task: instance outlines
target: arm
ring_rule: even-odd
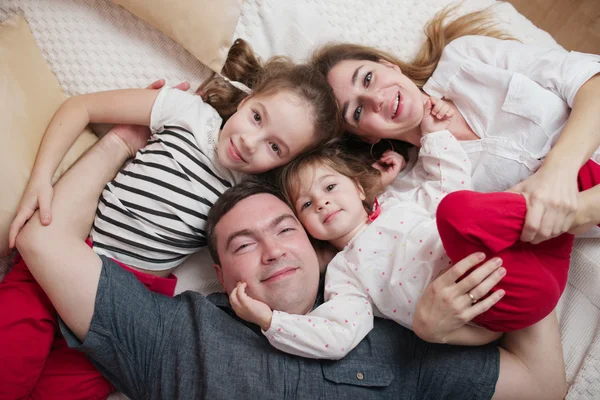
[[[499,289],[483,300],[473,304],[468,293],[472,293],[475,298],[479,299],[489,293],[505,274],[506,270],[496,263],[494,259],[488,261],[476,269],[461,281],[457,282],[460,277],[485,258],[474,254],[457,263],[430,283],[417,304],[414,320],[414,330],[417,335],[424,340],[437,343],[449,343],[467,345],[477,345],[492,341],[496,338],[492,333],[483,329],[480,332],[465,324],[478,315],[486,311],[503,297],[504,291]]]
[[[469,158],[460,144],[449,131],[445,130],[424,135],[421,140],[421,148],[419,154],[419,161],[423,167],[424,175],[420,177],[421,184],[415,193],[418,202],[424,205],[430,214],[434,215],[440,202],[447,193],[459,190],[471,190],[471,166]]]
[[[340,359],[350,352],[373,328],[373,315],[370,299],[356,278],[345,273],[340,267],[336,267],[336,260],[328,266],[325,292],[326,302],[306,315],[290,314],[278,311],[273,311],[265,304],[249,297],[245,292],[245,282],[239,285],[230,293],[230,302],[237,315],[245,320],[259,325],[271,344],[276,348],[287,353],[309,358],[324,359]]]
[[[11,225],[9,236],[9,246],[14,247],[16,235],[24,224],[33,214],[39,204],[41,221],[45,226],[51,222],[51,215],[50,208],[53,196],[52,177],[64,156],[88,123],[93,122],[102,122],[125,123],[140,125],[149,125],[150,119],[150,111],[158,93],[157,90],[131,89],[96,93],[73,97],[64,102],[55,114],[48,127],[42,141],[29,181],[17,210],[17,215]],[[165,82],[157,81],[150,86],[158,89]]]
[[[54,222],[48,226],[42,226],[39,218],[32,218],[17,238],[17,246],[31,272],[42,287],[65,322],[80,339],[85,338],[91,321],[101,268],[101,260],[84,241],[88,234],[94,217],[98,198],[106,183],[112,179],[126,159],[132,156],[138,149],[133,149],[114,133],[109,133],[84,155],[63,177],[55,186],[56,195],[52,207]]]
[[[597,111],[600,107],[600,56],[567,51],[556,48],[548,48],[480,36],[467,36],[456,40],[444,50],[443,58],[462,61],[467,58],[525,75],[564,100],[572,109],[571,114],[559,138],[547,156],[539,170],[533,176],[511,189],[524,194],[528,201],[528,213],[521,240],[537,243],[566,231],[571,227],[578,206],[576,178],[579,169],[600,145],[600,115]]]

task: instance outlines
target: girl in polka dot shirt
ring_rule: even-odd
[[[325,302],[305,315],[294,315],[275,310],[247,296],[245,283],[239,283],[230,296],[231,305],[239,316],[262,327],[263,333],[274,347],[289,353],[312,358],[340,359],[353,349],[372,329],[374,316],[388,318],[412,330],[416,305],[427,285],[447,267],[474,252],[482,252],[504,264],[506,275],[495,289],[505,293],[500,301],[474,319],[474,323],[459,329],[447,341],[454,344],[476,345],[490,342],[498,338],[502,332],[520,329],[538,322],[553,310],[566,284],[573,235],[565,234],[537,245],[519,242],[526,213],[526,204],[523,195],[512,193],[478,193],[471,191],[471,163],[462,147],[450,132],[444,129],[444,118],[437,119],[427,118],[424,131],[434,132],[422,136],[418,160],[413,168],[399,176],[405,165],[403,157],[391,150],[383,154],[378,171],[339,149],[325,148],[307,154],[286,167],[282,174],[283,187],[299,219],[310,235],[333,245],[339,252],[328,265],[325,280]],[[472,304],[480,301],[469,291],[464,300]],[[424,106],[427,112],[432,109],[429,100]]]

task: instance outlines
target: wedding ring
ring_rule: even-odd
[[[474,305],[478,301],[474,296],[473,294],[469,292],[468,295],[470,297],[472,305]]]

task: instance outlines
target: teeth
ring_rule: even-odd
[[[394,109],[393,113],[393,117],[396,116],[398,110],[400,99],[400,97],[399,92],[396,97]]]

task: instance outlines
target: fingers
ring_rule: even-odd
[[[440,278],[443,282],[446,287],[453,284],[465,273],[470,269],[475,266],[481,262],[485,259],[485,254],[478,252],[470,255],[464,259],[460,261],[450,268],[449,268],[447,272],[440,276]]]
[[[14,249],[16,242],[16,238],[18,234],[26,222],[30,219],[33,214],[35,210],[30,208],[21,208],[12,223],[9,230],[9,247]]]
[[[501,267],[502,261],[500,258],[495,257],[480,266],[474,270],[465,278],[456,284],[456,291],[460,294],[471,292],[473,288],[477,287],[479,285],[488,277]],[[503,275],[504,277],[505,271],[504,267],[498,273]],[[477,300],[482,297],[486,292],[477,297],[473,294]]]
[[[163,78],[152,83],[148,86],[145,88],[150,89],[158,89],[162,88],[165,84],[165,80]]]
[[[474,299],[477,301],[481,299],[487,295],[501,280],[506,274],[505,268],[498,268],[488,275],[486,277],[482,282],[466,292],[466,295],[461,297],[465,300],[466,305],[471,305]],[[469,295],[470,293],[473,297],[473,299]]]
[[[521,236],[521,241],[526,242],[531,242],[536,235],[540,227],[543,214],[543,208],[538,202],[530,206],[528,202],[528,207],[524,227]]]
[[[431,114],[432,106],[432,102],[431,98],[429,98],[425,101],[424,106],[424,117],[425,117]]]
[[[491,295],[484,299],[470,306],[466,311],[464,315],[467,320],[471,320],[477,316],[487,311],[500,300],[502,299],[505,294],[505,290],[495,290]]]
[[[431,97],[431,102],[433,106],[430,113],[438,119],[448,118],[453,115],[453,111],[448,103],[438,98]]]
[[[164,79],[160,79],[150,84],[147,88],[156,90],[160,89],[165,86],[166,81]],[[190,90],[190,86],[189,82],[184,81],[173,87],[175,88],[184,91]]]
[[[186,91],[190,89],[190,84],[187,82],[182,82],[180,83],[173,88],[175,88],[184,91]]]
[[[40,193],[39,200],[38,198],[40,213],[40,218],[42,225],[49,225],[51,222],[51,206],[53,194],[51,189]]]

